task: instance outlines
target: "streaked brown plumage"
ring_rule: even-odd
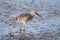
[[[27,14],[22,14],[12,19],[12,21],[21,22],[25,24],[25,22],[31,20],[35,15],[36,13],[38,15],[36,11],[33,10],[31,13],[32,14],[26,13]]]

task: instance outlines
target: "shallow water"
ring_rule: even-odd
[[[0,40],[18,40],[19,30],[21,26],[21,24],[15,22],[9,21],[12,18],[17,16],[23,13],[27,13],[28,12],[30,13],[32,10],[36,10],[38,12],[38,14],[42,15],[45,20],[43,20],[42,18],[37,16],[37,15],[30,21],[29,22],[26,22],[26,24],[25,24],[25,35],[26,35],[25,40],[31,39],[30,40],[60,40],[60,31],[59,30],[60,30],[60,6],[59,3],[60,3],[60,0],[0,0],[0,34],[1,36],[0,36]],[[14,37],[11,38],[9,36],[10,31],[12,34],[14,34]],[[10,39],[9,39],[10,38]]]

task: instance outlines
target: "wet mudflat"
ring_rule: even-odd
[[[58,0],[0,0],[0,40],[19,40],[19,34],[20,30],[19,32],[21,25],[21,24],[15,22],[9,21],[10,19],[19,15],[23,13],[29,12],[29,14],[32,10],[36,10],[38,13],[38,14],[43,16],[45,20],[44,20],[40,17],[37,16],[37,15],[30,21],[25,24],[25,35],[24,39],[27,40],[60,40],[60,30],[59,32],[60,28],[60,4],[59,6],[60,1]],[[12,35],[9,34],[10,32],[11,34]]]

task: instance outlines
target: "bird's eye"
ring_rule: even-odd
[[[25,17],[23,15],[20,17]]]

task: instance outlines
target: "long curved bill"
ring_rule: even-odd
[[[43,19],[44,20],[46,20],[42,17],[43,16],[37,13],[35,14],[37,15]]]

